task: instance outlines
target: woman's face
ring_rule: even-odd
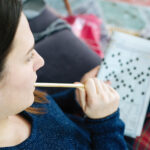
[[[8,116],[17,114],[32,105],[34,101],[34,97],[33,93],[35,88],[34,87],[34,82],[35,84],[37,78],[36,71],[44,65],[44,61],[42,57],[35,51],[34,46],[34,39],[30,29],[26,18],[22,12],[20,19],[16,34],[15,35],[12,45],[11,50],[6,60],[6,62],[4,68],[4,76],[0,81],[0,119],[5,118]]]

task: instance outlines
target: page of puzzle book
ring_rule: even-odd
[[[110,80],[113,88],[119,93],[120,97],[120,106],[119,104],[120,111],[120,115],[121,119],[125,122],[125,135],[132,137],[140,136],[142,130],[145,117],[147,109],[149,104],[150,92],[150,41],[140,38],[126,34],[117,32],[114,32],[112,36],[111,42],[106,52],[105,57],[101,65],[101,68],[98,74],[98,78],[103,81]]]

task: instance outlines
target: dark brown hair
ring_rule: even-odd
[[[3,75],[4,71],[6,58],[10,52],[11,50],[11,46],[17,29],[19,22],[22,10],[22,4],[20,0],[0,0],[0,79],[1,81],[3,79]],[[42,103],[47,103],[48,101],[46,98],[46,93],[40,92],[41,91],[36,91],[34,92],[35,98],[35,102]],[[41,114],[45,112],[44,109],[40,108],[33,108],[31,107],[26,110],[27,111],[36,114]]]
[[[13,40],[14,36],[16,32],[20,17],[22,8],[21,2],[18,0],[0,0],[0,77],[2,76],[2,72],[4,68],[4,64],[7,56],[10,50],[10,47]]]

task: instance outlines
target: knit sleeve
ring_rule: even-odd
[[[103,119],[95,119],[97,120],[86,118],[85,121],[86,127],[90,133],[91,135],[91,149],[96,150],[101,150],[99,149],[106,150],[126,150],[127,148],[127,146],[124,137],[124,124],[119,118],[119,109],[118,111],[107,117]]]
[[[70,90],[66,90],[62,92],[51,95],[56,102],[59,106],[65,113],[78,114],[82,115],[83,113],[82,109],[81,108],[75,99],[75,89],[68,89]]]

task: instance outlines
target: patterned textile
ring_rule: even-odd
[[[136,150],[150,150],[150,113],[148,113],[146,119],[145,124],[143,129],[142,134],[141,136],[136,138],[134,142],[133,149]]]

